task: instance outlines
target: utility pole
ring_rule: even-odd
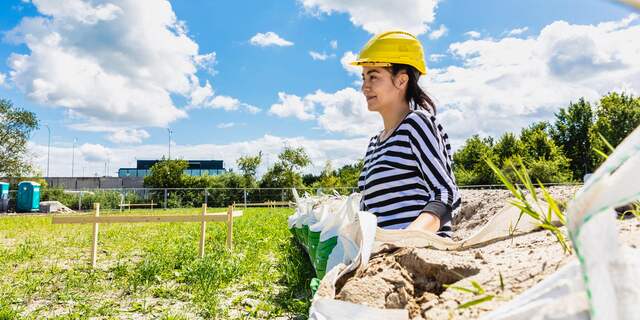
[[[71,177],[74,177],[74,173],[75,157],[75,148],[77,140],[75,137],[73,141],[72,156],[72,166]]]
[[[51,133],[50,126],[47,124],[45,124],[46,127],[48,131],[48,140],[47,159],[47,171],[46,176],[49,177],[50,177],[50,170],[49,172],[50,166],[50,155],[51,137]]]
[[[173,131],[169,128],[167,128],[169,136],[168,154],[168,160],[172,159],[171,158],[171,136]]]

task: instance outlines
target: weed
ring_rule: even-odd
[[[539,201],[534,184],[532,183],[525,166],[521,158],[516,158],[517,163],[509,162],[510,166],[520,183],[518,184],[511,182],[501,170],[489,159],[485,160],[490,167],[516,199],[509,202],[521,210],[520,216],[514,227],[509,229],[515,230],[522,214],[526,214],[538,222],[538,226],[553,233],[559,243],[562,247],[565,253],[571,252],[564,235],[558,226],[552,224],[554,214],[557,217],[561,225],[566,225],[565,215],[560,209],[555,199],[550,194],[543,184],[538,181],[539,188],[541,189],[544,199],[548,205],[547,213],[544,211]],[[527,197],[527,193],[531,196],[531,200]],[[520,186],[524,186],[524,191]]]
[[[460,292],[473,294],[475,296],[482,296],[480,297],[461,304],[456,308],[463,309],[492,300],[495,298],[495,295],[487,294],[485,289],[475,280],[471,280],[472,287],[470,288],[463,287],[450,285],[442,285],[446,288],[449,288]]]

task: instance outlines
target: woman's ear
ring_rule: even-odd
[[[405,89],[407,86],[409,79],[409,77],[407,73],[406,72],[402,72],[395,76],[394,79],[394,85],[399,89]]]

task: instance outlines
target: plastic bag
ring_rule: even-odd
[[[331,215],[320,233],[318,247],[317,245],[315,264],[317,277],[322,279],[328,269],[328,264],[329,258],[338,244],[338,240],[340,232],[343,228],[343,226],[351,224],[355,219],[357,213],[356,208],[359,208],[360,194],[352,194],[344,201],[344,205],[337,211],[335,215]],[[342,262],[343,260],[341,254],[334,254],[331,266],[335,266],[337,262]]]

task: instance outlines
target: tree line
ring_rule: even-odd
[[[557,111],[554,121],[543,121],[534,123],[517,134],[508,132],[498,138],[474,136],[470,137],[453,155],[455,175],[458,183],[462,185],[493,184],[499,183],[498,179],[486,163],[487,158],[508,174],[511,170],[510,162],[517,158],[522,159],[533,181],[539,180],[544,183],[558,183],[576,181],[582,181],[585,174],[593,172],[605,159],[597,152],[606,153],[610,151],[608,145],[615,147],[640,124],[640,97],[613,92],[602,97],[594,104],[582,98]]]

